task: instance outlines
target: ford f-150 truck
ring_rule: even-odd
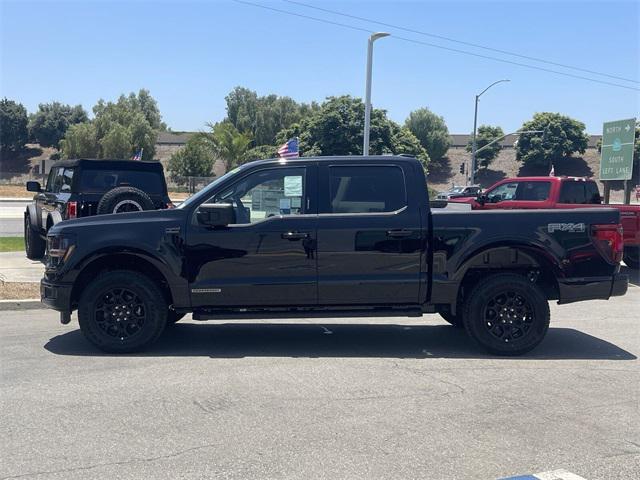
[[[559,209],[604,207],[619,209],[623,228],[624,248],[623,258],[629,268],[640,269],[640,205],[603,204],[596,182],[590,179],[579,177],[526,177],[510,178],[499,181],[479,196],[472,198],[452,198],[451,202],[471,204],[472,210],[509,209]]]
[[[195,320],[242,318],[365,316],[420,316],[426,313],[439,313],[451,324],[464,327],[471,337],[491,353],[506,355],[523,354],[538,345],[546,334],[550,319],[548,300],[564,303],[622,295],[627,291],[628,277],[619,273],[623,245],[619,212],[613,209],[505,211],[469,212],[430,208],[424,171],[416,158],[387,156],[337,157],[261,160],[233,169],[174,209],[89,217],[61,222],[50,228],[45,276],[41,282],[42,302],[59,311],[62,324],[70,323],[72,311],[77,309],[80,328],[90,342],[107,352],[132,352],[151,345],[168,325],[190,312]]]

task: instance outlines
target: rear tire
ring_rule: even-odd
[[[43,258],[46,248],[46,242],[40,235],[38,231],[33,229],[31,225],[30,216],[25,214],[24,219],[24,234],[25,250],[27,258],[34,260],[39,260]]]
[[[105,193],[98,203],[97,210],[97,214],[103,214],[124,213],[147,210],[153,210],[155,207],[150,197],[143,191],[137,188],[131,187],[117,187]]]
[[[489,276],[475,287],[465,302],[463,315],[465,328],[470,336],[485,349],[492,354],[510,356],[522,355],[536,347],[544,338],[549,327],[550,313],[547,298],[540,288],[523,276],[515,274],[497,274]]]
[[[168,306],[164,296],[156,284],[146,276],[133,271],[119,270],[99,275],[83,292],[79,300],[78,315],[80,328],[87,340],[101,350],[110,353],[127,353],[141,351],[156,341],[166,327]]]
[[[630,268],[636,270],[640,269],[640,246],[632,246],[624,249],[623,259],[626,265]]]

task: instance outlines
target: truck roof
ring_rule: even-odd
[[[135,170],[154,171],[152,170],[162,171],[162,164],[158,161],[138,161],[122,159],[96,159],[81,158],[77,159],[70,159],[60,160],[54,163],[52,167],[69,167],[69,168],[81,166],[82,167],[86,166],[103,168],[108,169],[124,169]]]
[[[516,177],[506,178],[498,182],[511,181],[544,181],[559,182],[568,180],[573,181],[595,181],[591,178],[583,177],[559,176],[525,176],[521,177]]]
[[[391,161],[411,162],[415,162],[419,161],[415,157],[407,155],[371,155],[367,156],[357,155],[344,155],[342,156],[319,156],[288,158],[274,158],[257,160],[242,165],[254,165],[267,164],[275,162],[289,163],[308,162],[310,161],[324,163],[339,161],[378,163],[383,163]]]

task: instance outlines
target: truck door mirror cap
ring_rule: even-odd
[[[35,181],[27,181],[26,183],[26,187],[27,191],[32,192],[41,192],[41,186],[39,182]]]
[[[483,194],[479,194],[477,197],[476,201],[482,205],[484,205],[488,200],[488,199],[487,195]]]
[[[200,205],[197,211],[197,219],[199,224],[211,227],[220,227],[235,223],[235,213],[233,205],[224,203],[217,204],[204,204]]]

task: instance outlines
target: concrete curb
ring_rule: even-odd
[[[0,197],[0,202],[13,202],[20,203],[29,202],[33,201],[33,198],[24,198],[6,197]]]
[[[9,300],[0,300],[0,311],[19,310],[25,310],[40,309],[47,308],[41,303],[40,299],[11,299]]]

